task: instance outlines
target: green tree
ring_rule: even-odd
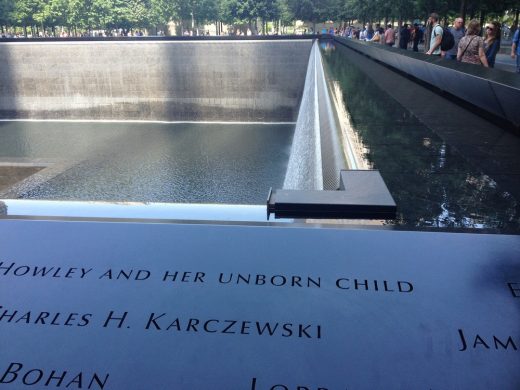
[[[8,27],[14,24],[13,21],[12,17],[12,13],[14,8],[13,6],[14,6],[13,2],[9,0],[0,0],[0,23],[1,33],[5,33]]]
[[[352,19],[356,19],[364,24],[364,23],[374,21],[378,15],[378,8],[376,2],[360,2],[356,0],[346,0],[345,5],[349,11],[349,14],[352,15]]]
[[[255,34],[257,33],[256,22],[253,26],[253,20],[255,23],[258,16],[258,5],[259,1],[255,0],[242,0],[238,2],[238,6],[237,11],[238,9],[237,17],[238,21],[242,21],[247,22],[248,28]]]
[[[318,0],[287,0],[287,4],[289,9],[293,16],[293,19],[298,20],[309,22],[313,23],[313,31],[316,31],[316,23],[320,22],[321,17],[321,13]]]
[[[255,32],[253,25],[253,20],[256,20],[255,7],[255,0],[222,0],[220,6],[220,16],[223,22],[234,26],[233,30],[236,25],[245,24],[251,31]]]
[[[174,18],[182,23],[182,29],[187,28],[195,29],[197,26],[202,25],[208,22],[213,22],[218,20],[220,15],[219,6],[216,0],[174,0],[172,4]]]
[[[34,36],[34,31],[33,27],[36,22],[33,16],[40,13],[42,8],[44,4],[39,0],[18,0],[15,1],[12,13],[13,21],[19,26],[23,27],[24,35],[27,36],[27,27],[30,27]]]
[[[157,33],[157,26],[164,26],[171,20],[172,20],[175,14],[171,1],[165,0],[151,0],[150,4],[149,19],[149,24],[155,28],[155,32]]]
[[[286,27],[292,25],[294,21],[292,14],[287,3],[287,0],[281,0],[278,2],[279,16],[279,21],[283,27]]]
[[[70,26],[69,15],[69,0],[50,0],[52,1],[48,4],[46,12],[48,16],[48,22],[52,29],[54,35],[56,35],[55,26]]]
[[[273,21],[279,19],[280,15],[280,10],[278,0],[259,0],[257,2],[255,11],[257,18],[262,19],[262,30],[265,35],[267,28],[267,21]]]
[[[113,0],[112,14],[112,18],[110,21],[110,27],[123,29],[123,35],[127,35],[130,30],[137,28],[144,28],[150,26],[151,14],[151,0]]]
[[[93,12],[91,11],[92,5],[92,0],[85,1],[81,0],[69,0],[69,21],[70,25],[74,30],[74,35],[77,35],[77,28],[82,29],[89,28],[90,24],[89,15]]]

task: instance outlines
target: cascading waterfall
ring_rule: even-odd
[[[284,183],[284,189],[323,190],[334,190],[339,188],[339,172],[343,169],[357,169],[357,164],[345,150],[345,145],[349,146],[349,142],[342,133],[341,126],[338,126],[337,109],[331,100],[324,70],[320,49],[316,40],[313,46],[309,60],[303,94],[296,125],[290,157]]]
[[[303,94],[295,129],[293,141],[283,188],[286,189],[297,189],[316,190],[323,189],[323,184],[321,156],[321,149],[319,129],[319,120],[317,74],[318,60],[320,55],[317,42],[316,40],[311,51],[307,70]]]

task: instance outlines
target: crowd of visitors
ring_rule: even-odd
[[[501,25],[497,20],[487,24],[483,30],[478,20],[470,20],[466,28],[462,18],[456,18],[452,27],[442,28],[438,14],[432,13],[424,26],[418,23],[411,25],[405,23],[397,31],[391,22],[384,28],[377,24],[373,27],[370,23],[361,28],[350,26],[333,31],[334,34],[349,38],[356,39],[393,46],[398,42],[398,48],[405,50],[411,49],[418,52],[420,43],[424,43],[424,52],[429,55],[442,57],[448,60],[453,60],[488,67],[494,67],[496,57],[500,50],[502,33]],[[516,59],[516,71],[520,74],[520,54],[519,29],[517,29],[512,39],[511,57]]]
[[[338,34],[348,38],[364,40],[372,42],[376,42],[390,46],[394,46],[397,41],[400,48],[407,49],[411,45],[414,51],[418,51],[419,42],[422,42],[424,34],[424,28],[417,23],[412,26],[405,24],[397,32],[391,23],[390,23],[383,27],[377,23],[374,28],[371,24],[367,24],[362,30],[353,26],[349,26],[336,32]]]

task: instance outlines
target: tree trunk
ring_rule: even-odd
[[[465,25],[466,13],[467,9],[467,5],[466,0],[461,0],[460,11],[460,16],[463,20],[463,24]]]
[[[480,25],[482,29],[482,26],[484,26],[486,15],[487,14],[483,11],[481,11],[480,18]],[[479,35],[481,35],[480,33]],[[481,31],[482,33],[482,30]]]

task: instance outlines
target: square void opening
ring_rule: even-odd
[[[10,187],[17,183],[38,172],[44,168],[40,166],[0,166],[0,192],[4,192]]]

